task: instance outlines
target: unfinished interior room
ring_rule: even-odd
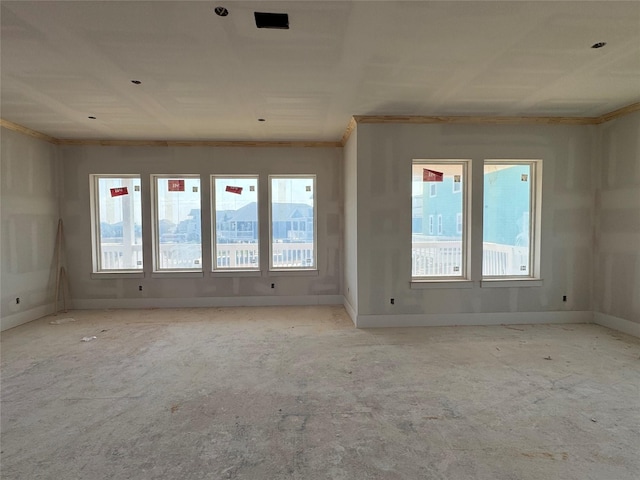
[[[0,2],[1,284],[0,478],[8,480],[236,479],[638,480],[640,469],[640,1],[4,1]]]

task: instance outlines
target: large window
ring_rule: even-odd
[[[270,234],[271,238],[270,247],[270,269],[316,269],[315,176],[308,175],[302,176],[291,176],[270,176]]]
[[[91,175],[93,236],[93,272],[110,272],[143,271],[142,241],[141,186],[139,175],[120,175],[116,176],[102,175]]]
[[[213,213],[214,217],[213,270],[259,270],[260,266],[259,257],[258,187],[258,176],[212,176],[212,183]]]
[[[467,278],[467,238],[468,194],[467,181],[469,160],[414,160],[412,167],[412,191],[413,203],[422,203],[421,218],[414,218],[412,236],[412,277],[417,280]],[[434,229],[434,218],[436,222]]]
[[[154,271],[181,270],[202,270],[200,180],[198,176],[183,176],[153,176],[152,180],[154,187],[154,267]]]
[[[484,203],[483,226],[483,277],[536,277],[536,268],[535,257],[537,249],[536,220],[540,202],[540,196],[538,190],[539,176],[541,172],[541,161],[487,160],[484,166]]]

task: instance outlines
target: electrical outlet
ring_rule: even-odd
[[[142,285],[139,285],[138,289],[140,290],[138,291],[142,291],[143,289]]]
[[[275,287],[275,283],[271,283],[271,288],[274,289]]]
[[[16,299],[16,304],[20,304],[20,299],[18,296]]]
[[[390,299],[390,304],[393,305],[395,304],[395,299],[393,298]]]
[[[567,301],[567,297],[565,294],[562,298],[562,301],[565,302]]]

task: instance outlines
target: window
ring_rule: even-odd
[[[154,194],[155,199],[153,212],[154,228],[154,271],[186,271],[193,270],[200,271],[202,267],[200,177],[186,174],[181,176],[153,176]]]
[[[460,193],[462,189],[461,188],[461,177],[457,175],[454,175],[454,179],[452,185],[452,192],[455,193]]]
[[[212,191],[214,224],[213,259],[212,265],[214,270],[260,270],[259,253],[258,189],[258,176],[250,176],[240,175],[231,177],[227,176],[212,176]]]
[[[143,268],[142,240],[141,189],[140,177],[136,175],[120,175],[116,176],[102,175],[91,175],[92,222],[93,250],[93,272],[141,272]]]
[[[538,276],[536,258],[539,247],[536,224],[540,202],[539,181],[542,166],[540,161],[486,160],[484,167],[484,204],[483,227],[483,277],[531,277]]]
[[[270,265],[270,269],[316,269],[316,225],[315,202],[315,176],[295,176],[270,176]]]
[[[468,193],[467,180],[469,160],[414,160],[412,167],[412,201],[423,201],[422,215],[429,220],[424,229],[414,227],[412,234],[412,278],[419,280],[431,280],[441,278],[449,280],[467,278],[467,237]],[[433,237],[434,231],[434,219],[437,219],[437,235]],[[439,189],[439,195],[435,195],[436,187],[439,183],[443,188]],[[454,183],[459,185],[459,194],[454,191]],[[414,223],[418,226],[422,225],[422,221]],[[423,194],[428,190],[429,195]]]

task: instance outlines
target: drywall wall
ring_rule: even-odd
[[[55,145],[0,127],[1,152],[0,156],[1,170],[1,226],[0,230],[1,244],[1,326],[3,330],[38,318],[52,312],[55,288],[55,262],[54,253],[59,212],[58,195],[58,180],[59,170],[58,149]]]
[[[551,311],[557,321],[589,321],[592,317],[591,287],[593,252],[593,165],[595,161],[595,126],[534,126],[359,124],[357,140],[358,236],[358,326],[418,325],[549,321]],[[411,159],[472,159],[472,174],[471,285],[415,289],[411,289]],[[542,286],[486,288],[481,285],[483,182],[482,163],[484,159],[543,159],[541,262]]]
[[[594,317],[596,322],[640,336],[640,111],[599,126],[599,133],[601,152],[597,170],[597,187],[595,197],[596,227],[595,243],[596,255],[594,265]]]
[[[62,146],[64,192],[62,196],[62,211],[65,222],[69,252],[68,265],[74,308],[169,306],[260,305],[331,303],[342,303],[342,264],[341,255],[342,231],[342,152],[341,148],[135,147]],[[91,227],[89,197],[89,174],[123,174],[141,174],[142,185],[144,279],[124,275],[114,278],[92,276]],[[151,216],[151,204],[149,189],[151,174],[200,174],[202,190],[202,215],[203,275],[193,278],[170,273],[152,274]],[[211,210],[209,180],[211,174],[260,174],[259,192],[261,205],[259,210],[262,272],[260,276],[211,274]],[[316,174],[317,230],[317,272],[268,272],[268,178],[270,174]]]
[[[344,185],[344,240],[343,244],[344,252],[344,274],[343,293],[346,301],[345,306],[351,317],[355,321],[358,309],[357,297],[358,287],[357,277],[358,273],[357,250],[358,232],[357,221],[358,217],[357,192],[357,127],[351,134],[344,148],[344,163],[343,167]]]

